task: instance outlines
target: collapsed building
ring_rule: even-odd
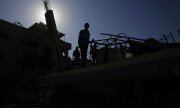
[[[132,37],[129,41],[130,46],[127,46],[125,52],[130,48],[133,55],[133,57],[128,58],[124,57],[124,59],[120,53],[125,46],[118,46],[118,41],[109,42],[109,46],[104,42],[96,41],[98,45],[106,46],[99,49],[97,56],[97,61],[100,65],[93,66],[62,73],[51,74],[41,77],[37,78],[37,83],[47,92],[44,100],[49,100],[44,104],[45,108],[56,107],[60,107],[65,108],[69,107],[92,108],[120,108],[118,107],[125,108],[130,107],[135,108],[140,107],[151,108],[155,106],[162,107],[179,107],[180,96],[179,92],[180,88],[178,85],[180,82],[180,63],[179,65],[180,57],[180,48],[178,43],[173,43],[169,44],[165,43],[160,43],[150,39],[145,40],[144,42],[135,40]],[[112,50],[114,54],[116,53],[119,60],[113,61],[114,58],[108,56],[112,54]],[[109,57],[105,61],[105,56]],[[113,44],[117,45],[114,49]],[[104,40],[107,42],[107,39]],[[123,42],[120,43],[124,44]]]
[[[60,39],[62,36],[66,35],[62,33],[57,31],[56,24],[54,18],[53,12],[47,5],[45,1],[46,12],[45,15],[47,24],[43,24],[42,22],[33,24],[31,27],[27,28],[23,27],[20,23],[12,23],[2,20],[0,20],[0,60],[1,76],[3,77],[4,75],[10,77],[14,77],[20,75],[21,72],[28,71],[42,71],[46,70],[51,71],[57,71],[55,70],[61,71],[65,64],[64,59],[66,57],[68,57],[68,52],[71,48],[71,44]]]
[[[178,107],[180,99],[179,87],[176,86],[180,83],[179,77],[180,75],[179,63],[180,59],[180,48],[178,43],[168,44],[158,42],[151,39],[145,40],[132,38],[125,36],[125,41],[118,38],[113,38],[102,40],[104,42],[96,41],[99,45],[105,46],[98,50],[98,61],[100,64],[104,62],[109,62],[101,65],[79,69],[68,72],[54,73],[32,79],[33,81],[20,80],[15,86],[14,82],[9,82],[8,77],[15,77],[19,75],[24,76],[21,72],[25,72],[24,79],[28,79],[29,75],[27,72],[39,71],[40,72],[55,70],[61,71],[63,66],[62,51],[67,56],[68,52],[71,48],[71,44],[58,39],[64,35],[62,33],[58,33],[56,28],[52,10],[49,9],[48,3],[44,1],[46,12],[45,17],[46,15],[47,26],[42,23],[36,23],[28,28],[23,28],[20,24],[16,25],[2,20],[0,20],[0,57],[1,79],[4,78],[9,83],[0,82],[1,86],[0,91],[0,106],[16,104],[17,107],[24,108],[36,107],[47,108],[58,107],[65,108],[69,107],[92,108],[97,108],[101,107],[108,108],[116,108],[120,107],[124,108],[128,107],[144,107],[151,108],[155,106],[164,107]],[[127,52],[130,52],[134,55],[142,55],[131,57],[133,58],[118,60],[110,63],[109,61],[123,58]],[[108,55],[112,54],[117,55],[112,57]],[[109,44],[109,40],[114,40]],[[111,58],[105,58],[105,56],[109,57]]]

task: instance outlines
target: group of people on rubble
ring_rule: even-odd
[[[86,23],[85,22],[84,29],[80,31],[78,41],[78,46],[76,48],[73,52],[73,57],[74,61],[73,65],[82,65],[84,67],[86,66],[87,58],[87,52],[89,43],[91,43],[90,48],[90,54],[92,57],[92,64],[96,64],[96,59],[97,45],[94,40],[93,38],[91,42],[89,41],[90,35],[90,33],[88,29],[89,29],[89,25],[90,24]]]

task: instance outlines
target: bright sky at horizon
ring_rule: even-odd
[[[62,32],[66,34],[65,41],[72,43],[72,49],[69,56],[71,57],[72,52],[77,45],[77,43],[79,32],[83,27],[84,23],[87,22],[90,24],[90,28],[91,38],[97,39],[101,39],[106,38],[98,33],[108,33],[112,34],[125,33],[129,36],[139,38],[144,38],[153,37],[157,39],[161,38],[162,33],[167,33],[172,32],[176,40],[180,42],[180,35],[177,34],[176,30],[180,28],[180,0],[51,0],[51,6],[53,11],[54,11],[56,23],[58,31]],[[36,22],[41,22],[45,23],[44,13],[45,13],[42,0],[1,0],[0,7],[0,19],[2,19],[11,22],[17,22],[15,21],[21,22],[22,25],[27,28],[34,24]]]

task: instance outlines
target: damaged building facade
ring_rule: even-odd
[[[42,72],[49,71],[47,72],[58,71],[62,71],[66,64],[65,62],[68,57],[68,52],[71,48],[71,44],[60,39],[62,37],[66,35],[62,33],[57,30],[56,24],[53,12],[50,7],[50,3],[48,0],[44,0],[45,14],[46,24],[41,23],[43,22],[33,24],[32,26],[28,28],[22,27],[22,26],[19,22],[13,23],[8,22],[0,19],[0,63],[2,78],[5,74],[5,78],[10,77],[14,77],[18,76],[22,74],[22,72],[29,71],[37,71]]]
[[[30,27],[29,28],[25,28],[19,25],[18,25],[4,21],[5,20],[0,20],[0,60],[1,74],[6,74],[7,76],[9,72],[11,72],[11,76],[17,75],[16,71],[17,72],[18,72],[26,70],[52,70],[56,68],[54,59],[52,49],[51,41],[49,41],[50,36],[47,30],[47,26],[45,24],[41,23],[36,23]],[[59,42],[58,48],[62,50],[60,52],[64,53],[65,55],[63,56],[68,56],[68,52],[71,48],[71,44],[63,41],[59,38],[58,42]],[[59,37],[62,37],[63,33],[58,33]]]

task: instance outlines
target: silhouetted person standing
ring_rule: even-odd
[[[86,22],[84,26],[85,28],[85,29],[80,31],[78,40],[78,44],[81,51],[81,54],[82,64],[84,68],[86,64],[87,54],[88,45],[89,43],[90,33],[88,29],[89,29],[89,24],[87,23]]]
[[[92,58],[92,64],[96,64],[97,63],[96,59],[97,51],[97,43],[95,41],[94,44],[90,46],[90,54]]]
[[[77,46],[76,48],[73,52],[74,61],[74,65],[80,65],[80,52]]]

